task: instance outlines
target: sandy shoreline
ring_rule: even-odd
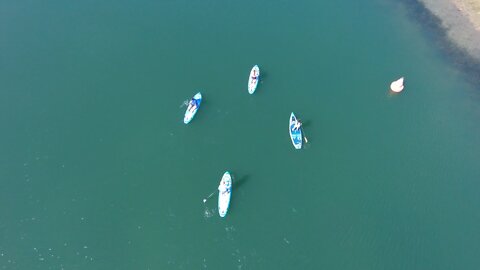
[[[460,12],[466,14],[476,30],[480,32],[480,0],[452,0],[452,2],[456,5]]]
[[[465,50],[469,55],[479,61],[480,61],[480,0],[417,0],[421,3],[436,17],[441,21],[442,27],[445,31],[447,36],[460,48]]]

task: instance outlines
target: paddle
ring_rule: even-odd
[[[214,195],[218,190],[218,187],[217,190],[213,191],[209,196],[203,199],[203,202],[206,203],[206,201]],[[233,176],[231,177],[232,181],[232,183],[234,179]]]
[[[185,106],[188,106],[189,104],[189,100],[188,99],[184,101],[183,102],[180,106],[179,108],[181,108]]]
[[[305,131],[304,130],[302,121],[299,119],[296,120],[301,123],[301,126],[303,137],[305,141],[305,143],[308,143],[308,139],[305,134]]]
[[[214,195],[217,191],[217,190],[213,192],[212,192],[208,197],[203,199],[203,201],[205,204],[207,200]]]

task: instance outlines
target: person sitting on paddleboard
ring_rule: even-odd
[[[192,99],[190,102],[190,106],[189,111],[193,112],[194,111],[196,107],[196,103],[195,100]]]
[[[253,73],[253,74],[252,78],[251,76],[252,80],[256,80],[257,78],[255,70]]]
[[[229,190],[224,181],[223,180],[218,189],[222,194],[230,192],[229,191]]]
[[[297,120],[294,126],[293,130],[295,131],[299,130],[302,124],[299,120]]]

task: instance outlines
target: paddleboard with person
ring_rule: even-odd
[[[260,75],[260,70],[257,64],[251,70],[248,82],[248,90],[249,94],[253,94],[257,88]]]
[[[202,96],[200,92],[194,95],[194,96],[190,101],[186,110],[184,118],[184,123],[187,124],[191,121],[197,112],[200,106],[202,100]]]
[[[289,132],[292,143],[294,145],[295,149],[301,149],[302,147],[302,143],[303,139],[302,134],[301,123],[296,117],[292,111],[289,121]]]
[[[218,209],[220,217],[225,217],[229,208],[230,201],[232,189],[232,179],[230,174],[227,170],[223,176],[220,182],[218,189],[219,193],[218,202]]]

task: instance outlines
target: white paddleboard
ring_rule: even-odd
[[[251,70],[248,82],[248,92],[252,95],[255,91],[257,87],[259,80],[260,75],[260,71],[258,65],[255,65]]]
[[[218,188],[219,192],[218,203],[218,209],[220,217],[225,217],[229,208],[230,201],[232,188],[232,179],[230,174],[227,170],[227,172],[225,172],[221,180]]]

